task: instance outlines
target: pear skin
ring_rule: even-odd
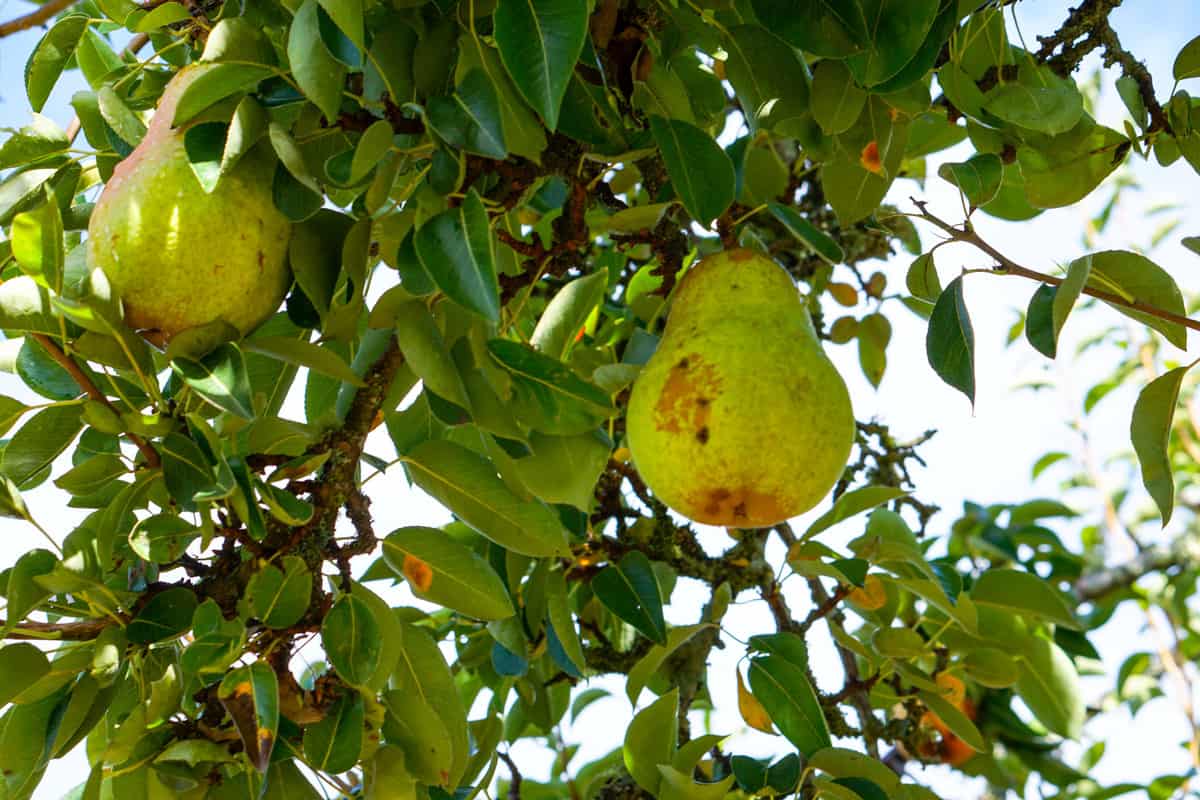
[[[709,256],[694,266],[676,288],[663,338],[633,386],[626,418],[628,443],[636,468],[652,492],[678,514],[700,523],[737,528],[769,527],[814,507],[832,488],[844,470],[854,440],[855,421],[846,385],[823,351],[791,277],[767,256],[740,248]]]
[[[246,335],[277,310],[292,281],[287,259],[291,222],[275,207],[272,196],[272,163],[253,150],[220,179],[212,193],[205,193],[189,164],[184,141],[186,127],[171,128],[176,103],[189,82],[214,65],[202,64],[183,68],[167,86],[142,142],[116,166],[97,202],[90,221],[87,248],[89,266],[102,269],[124,306],[126,323],[160,345],[182,330],[224,320]]]

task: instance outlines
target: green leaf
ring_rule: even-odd
[[[1029,572],[1007,569],[995,569],[984,572],[971,588],[970,595],[974,603],[999,607],[1069,628],[1078,628],[1078,624],[1064,598],[1045,580]]]
[[[608,462],[611,449],[608,439],[595,430],[574,436],[553,436],[534,431],[529,436],[529,445],[533,453],[518,459],[514,462],[515,471],[523,484],[539,498],[547,503],[572,505],[584,511],[588,510],[594,499],[595,485]]]
[[[828,0],[752,0],[752,7],[760,23],[793,46],[816,55],[840,59],[861,50],[865,34],[861,10],[856,3],[841,3]]]
[[[472,188],[458,207],[441,213],[426,222],[416,233],[415,243],[418,256],[422,264],[445,294],[459,304],[492,322],[498,322],[500,306],[493,240],[486,211],[478,194]]]
[[[177,432],[172,432],[163,438],[159,446],[162,461],[164,482],[171,497],[185,510],[194,510],[197,501],[227,496],[233,489],[232,483],[227,481],[224,486],[218,486],[214,471],[196,442]]]
[[[250,353],[255,353],[273,358],[287,363],[305,367],[313,371],[336,378],[345,383],[358,387],[363,386],[363,381],[338,354],[328,347],[322,347],[306,340],[283,336],[259,336],[242,341],[242,349]]]
[[[1057,341],[1063,327],[1078,298],[1089,279],[1092,265],[1092,259],[1089,255],[1071,262],[1066,277],[1056,289],[1052,305],[1052,318],[1055,341]]]
[[[1020,146],[1017,151],[1019,171],[1023,179],[1026,199],[1034,208],[1052,208],[1073,205],[1088,195],[1121,164],[1130,148],[1129,141],[1123,134],[1104,126],[1094,125],[1085,134],[1077,135],[1072,132],[1059,137],[1071,140],[1060,144],[1052,143],[1042,149],[1031,146]]]
[[[1173,65],[1173,77],[1177,81],[1200,76],[1200,36],[1196,36],[1186,43],[1177,55]]]
[[[319,721],[306,727],[303,736],[303,747],[307,763],[313,768],[329,774],[336,774],[348,771],[357,763],[363,748],[365,714],[363,696],[356,692],[345,693],[325,712],[325,716]]]
[[[424,302],[415,300],[399,304],[395,310],[393,322],[398,343],[408,365],[427,388],[439,397],[455,404],[461,408],[469,410],[471,406],[462,379],[435,319]]]
[[[973,405],[975,389],[974,360],[974,341],[973,330],[963,296],[962,276],[954,279],[939,296],[931,315],[926,341],[926,349],[928,360],[933,369],[946,383],[964,393]]]
[[[88,28],[89,21],[86,16],[71,14],[57,21],[35,46],[25,66],[25,87],[32,109],[40,113],[67,64],[70,60]]]
[[[402,646],[394,674],[394,685],[402,687],[403,695],[434,710],[434,720],[442,723],[451,756],[446,774],[438,774],[438,780],[454,784],[461,778],[468,759],[469,743],[466,710],[456,685],[455,677],[433,637],[424,629],[411,624],[402,624]],[[419,728],[416,732],[419,736],[425,732]]]
[[[226,342],[199,361],[180,356],[172,360],[172,367],[184,381],[194,391],[217,408],[247,419],[254,419],[251,389],[243,353],[235,344]]]
[[[762,704],[781,733],[806,757],[831,745],[831,739],[827,724],[813,688],[802,669],[780,655],[768,655],[763,657],[752,659],[748,673],[752,692]]]
[[[64,131],[48,117],[34,113],[30,124],[12,133],[0,146],[0,169],[8,169],[29,164],[50,155],[65,151],[70,145]]]
[[[207,193],[213,193],[222,174],[221,167],[227,139],[228,126],[220,122],[207,122],[191,126],[184,132],[184,143],[189,165],[203,190]]]
[[[735,173],[731,159],[709,134],[689,123],[652,116],[649,122],[654,139],[660,150],[669,176],[677,194],[688,212],[701,225],[708,226],[727,209],[734,199],[735,187]]]
[[[65,250],[63,238],[63,222],[59,206],[52,192],[47,191],[47,201],[34,210],[17,214],[11,223],[10,238],[13,256],[24,273],[32,277],[40,284],[57,293],[62,291]]]
[[[649,639],[659,645],[667,645],[667,633],[663,613],[663,601],[651,562],[645,554],[639,551],[631,551],[618,563],[611,563],[592,578],[590,585],[598,600],[617,617],[628,623]]]
[[[864,52],[848,57],[847,63],[860,84],[869,88],[894,76],[915,56],[922,45],[939,11],[939,0],[858,0],[865,26],[866,38]]]
[[[571,609],[564,573],[555,569],[547,575],[546,590],[547,609],[550,622],[566,656],[582,674],[588,667]]]
[[[594,384],[581,378],[560,360],[550,357],[517,342],[503,339],[493,339],[488,342],[488,350],[500,363],[521,379],[528,390],[536,395],[534,399],[550,414],[558,406],[576,404],[581,405],[599,415],[610,416],[615,410],[607,393]]]
[[[265,661],[256,661],[251,664],[230,671],[222,680],[218,688],[218,699],[232,718],[251,763],[260,772],[266,772],[279,727],[279,698],[278,681],[274,672]]]
[[[991,688],[1006,688],[1013,685],[1019,677],[1019,665],[1016,659],[1004,651],[996,648],[981,648],[967,653],[963,660],[964,669],[971,678],[982,685]]]
[[[923,300],[936,301],[942,292],[942,288],[935,264],[932,252],[921,255],[912,262],[906,274],[906,284],[909,291],[913,296]]]
[[[1078,739],[1085,719],[1085,706],[1077,672],[1069,656],[1053,643],[1039,637],[1030,637],[1028,651],[1022,654],[1020,674],[1016,684],[1016,690],[1037,719],[1052,732],[1069,739]]]
[[[394,135],[392,124],[387,120],[377,120],[364,131],[355,148],[350,168],[349,183],[355,184],[367,177],[370,173],[385,157],[392,147]]]
[[[365,686],[377,666],[381,651],[379,626],[366,603],[354,595],[343,595],[334,604],[322,623],[321,632],[322,643],[332,667],[347,684],[357,687]]]
[[[1170,370],[1152,381],[1142,389],[1134,406],[1131,424],[1131,439],[1140,465],[1143,484],[1157,506],[1164,526],[1170,521],[1174,506],[1174,479],[1169,454],[1169,440],[1174,412],[1178,403],[1180,388],[1190,365]]]
[[[9,572],[5,593],[7,602],[6,609],[6,630],[10,630],[18,623],[22,621],[39,605],[52,594],[37,582],[36,578],[50,573],[56,566],[57,560],[53,553],[40,547],[21,554]]]
[[[555,294],[542,313],[530,338],[530,343],[539,351],[555,359],[564,359],[592,313],[605,297],[608,281],[607,273],[600,271],[572,280]]]
[[[843,748],[828,747],[811,755],[806,766],[823,772],[836,779],[840,778],[861,777],[869,780],[885,790],[889,797],[899,797],[901,786],[899,776],[893,772],[880,760],[874,759],[863,753]]]
[[[81,415],[82,407],[76,403],[45,408],[27,420],[4,448],[0,470],[19,487],[50,467],[51,463],[69,446],[83,427]]]
[[[876,630],[871,639],[871,644],[874,651],[887,658],[908,659],[917,658],[925,654],[926,650],[925,641],[916,631],[906,627],[889,627]]]
[[[1016,81],[1004,81],[986,94],[984,108],[993,115],[1013,125],[1052,136],[1068,132],[1079,122],[1084,113],[1083,97],[1072,80],[1055,75],[1049,68],[1023,65]]]
[[[31,686],[50,671],[50,663],[42,650],[29,643],[17,643],[0,648],[0,674],[4,675],[4,680],[0,685],[0,706],[4,706],[26,689]],[[10,608],[9,612],[10,618],[12,613]]]
[[[199,72],[187,85],[179,96],[171,123],[172,128],[179,128],[216,103],[227,98],[253,89],[274,71],[269,67],[236,63],[221,63],[194,67]]]
[[[774,217],[797,239],[803,243],[817,255],[832,266],[841,263],[844,259],[844,253],[837,241],[811,223],[792,208],[776,202],[769,202],[768,207]]]
[[[711,624],[698,624],[686,626],[674,627],[669,631],[665,645],[656,645],[629,670],[626,681],[626,694],[630,701],[635,706],[642,691],[654,676],[659,675],[665,661],[683,645],[703,630],[712,628]]]
[[[502,122],[500,102],[495,88],[481,69],[473,69],[463,77],[453,95],[430,98],[426,108],[427,119],[434,131],[449,144],[460,149],[494,159],[504,159],[508,154]]]
[[[328,122],[336,121],[341,103],[343,85],[346,77],[346,68],[330,51],[320,33],[320,7],[317,0],[305,0],[295,12],[287,40],[287,52],[293,75],[302,92],[320,109]]]
[[[1182,295],[1175,281],[1167,271],[1143,255],[1127,251],[1103,251],[1084,256],[1092,262],[1086,285],[1132,300],[1137,300],[1181,316],[1187,315]],[[1156,330],[1179,349],[1187,349],[1187,329],[1181,324],[1115,305],[1114,309]]]
[[[342,33],[359,49],[365,49],[366,45],[364,29],[364,0],[319,0],[321,7]]]
[[[859,117],[868,94],[855,83],[853,76],[842,60],[827,59],[819,62],[814,69],[811,91],[812,114],[825,133],[831,135],[841,133],[849,129]]]
[[[488,621],[509,618],[514,612],[510,598],[503,582],[489,563],[469,548],[437,529],[413,526],[397,529],[383,541],[383,557],[397,575],[409,577],[410,587],[416,596],[474,618]],[[417,559],[420,564],[414,564],[410,559]]]
[[[0,286],[0,329],[12,331],[22,331],[60,335],[61,331],[51,304],[50,294],[45,287],[38,284],[32,277],[21,275],[5,281]]]
[[[502,61],[522,95],[541,116],[551,131],[556,131],[560,109],[567,87],[583,48],[587,33],[588,13],[586,6],[572,0],[500,0],[493,17],[494,35]]]
[[[200,536],[201,531],[194,525],[176,514],[162,513],[143,518],[139,521],[130,534],[129,539],[131,549],[141,557],[154,563],[165,564],[178,559],[190,543]]]
[[[143,33],[151,33],[164,26],[190,19],[190,14],[187,8],[180,3],[172,0],[156,7],[140,18],[133,28],[134,32]]]
[[[449,441],[431,440],[417,445],[402,456],[413,482],[444,505],[470,526],[501,546],[516,553],[538,557],[557,555],[566,551],[566,536],[557,515],[545,504],[518,498],[499,477],[490,462],[471,450]]]
[[[739,25],[729,29],[725,42],[728,53],[726,68],[728,80],[734,90],[753,134],[764,128],[783,135],[795,135],[811,126],[809,102],[808,70],[793,48],[767,29],[754,25]]]
[[[246,597],[252,614],[269,628],[287,628],[300,620],[309,607],[312,588],[312,576],[303,559],[295,556],[285,556],[282,561],[282,569],[269,563],[251,577],[246,589]]]
[[[678,737],[678,714],[679,692],[677,686],[634,716],[626,731],[623,748],[623,757],[626,768],[637,784],[656,798],[661,780],[660,765],[669,765],[674,754]]]
[[[176,636],[190,629],[193,616],[198,604],[196,594],[189,588],[180,586],[167,589],[153,596],[126,628],[126,635],[129,642],[136,644],[148,644]]]
[[[846,493],[838,498],[831,509],[814,521],[801,537],[801,541],[805,541],[848,518],[908,494],[905,490],[886,486],[867,486]]]
[[[966,161],[946,163],[940,166],[938,172],[939,176],[958,187],[974,209],[991,201],[999,191],[1003,175],[1003,165],[998,155],[990,153],[977,154]]]

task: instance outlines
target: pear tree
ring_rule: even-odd
[[[930,800],[940,797],[1191,797],[1200,763],[1197,585],[1200,425],[1188,337],[1200,324],[1188,279],[1200,246],[1184,207],[1143,203],[1138,187],[1197,187],[1200,151],[1200,14],[1178,0],[1160,37],[1147,43],[1118,0],[1080,0],[1078,6],[963,0],[16,0],[0,23],[5,113],[22,119],[0,133],[0,509],[6,549],[0,568],[0,798],[108,798],[448,800],[452,798]],[[997,499],[989,453],[973,459],[961,508],[938,508],[943,489],[923,481],[942,402],[968,405],[1008,389],[1067,398],[1038,408],[1061,424]],[[1105,747],[1112,730],[1158,700],[1181,733],[1147,760]],[[1079,221],[1079,244],[1063,264],[1031,262],[1015,236],[1048,218]],[[998,342],[1042,370],[1025,386],[994,390]],[[869,413],[872,390],[907,388],[911,416]],[[994,325],[1000,285],[1022,293],[1013,325]],[[1120,223],[1132,216],[1160,221],[1151,234]]]

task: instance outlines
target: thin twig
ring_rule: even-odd
[[[0,39],[8,36],[41,25],[63,10],[74,4],[77,0],[49,0],[32,12],[0,24]]]
[[[105,405],[116,414],[120,413],[103,392],[99,389],[86,372],[45,334],[32,333],[32,337],[76,382],[91,398]],[[142,454],[148,466],[156,469],[161,463],[158,453],[145,439],[131,432],[127,432],[126,435]]]
[[[1061,285],[1063,279],[1022,266],[1001,253],[977,235],[969,221],[964,223],[962,227],[955,226],[935,216],[927,210],[926,203],[912,199],[920,211],[917,217],[934,225],[950,236],[952,240],[969,244],[995,259],[997,263],[991,274],[1014,275],[1055,286]],[[1085,285],[1081,292],[1105,302],[1177,324],[1192,330],[1200,331],[1200,322],[1187,317],[1136,299],[1128,299],[1106,291]]]

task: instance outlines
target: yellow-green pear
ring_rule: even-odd
[[[828,493],[843,472],[854,439],[855,422],[846,385],[822,349],[792,278],[770,258],[748,249],[736,249],[712,255],[695,264],[676,287],[663,338],[633,386],[627,413],[627,439],[635,466],[655,496],[681,515],[700,523],[738,528],[768,527],[810,509]]]
[[[253,151],[243,156],[210,192],[205,192],[190,165],[184,143],[187,126],[171,127],[179,96],[193,80],[217,65],[201,64],[185,67],[168,84],[142,142],[117,166],[99,198],[89,223],[88,266],[101,269],[124,305],[126,323],[160,345],[181,331],[224,320],[245,335],[277,310],[292,280],[286,257],[291,225],[272,200],[272,163],[262,153]]]

